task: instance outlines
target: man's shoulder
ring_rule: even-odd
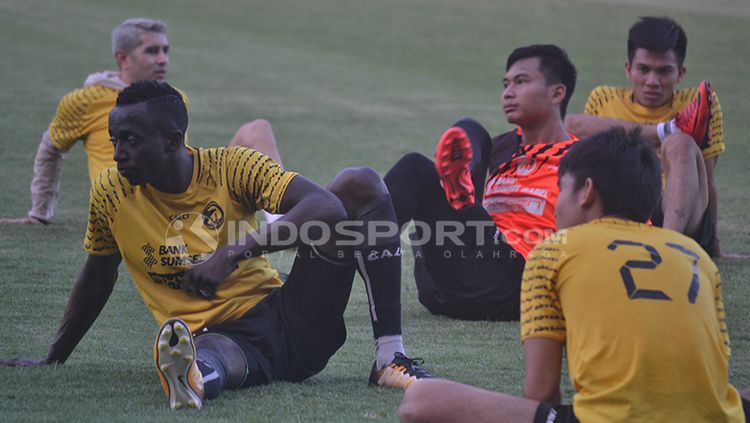
[[[77,115],[86,110],[90,107],[103,101],[113,106],[120,91],[108,86],[98,85],[88,85],[70,91],[63,96],[59,102],[59,107],[78,111]]]
[[[134,196],[136,192],[136,187],[132,186],[125,178],[121,176],[116,167],[109,167],[101,172],[94,182],[91,189],[91,201],[94,202],[98,201],[105,205],[112,206],[118,208],[126,198]]]
[[[604,85],[594,87],[589,95],[589,101],[595,100],[602,102],[612,102],[614,101],[619,102],[629,98],[632,94],[632,88]]]

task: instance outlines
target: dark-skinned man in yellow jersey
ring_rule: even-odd
[[[179,92],[163,82],[141,81],[123,89],[110,116],[109,125],[117,167],[104,170],[91,190],[88,228],[84,248],[88,256],[71,295],[58,332],[46,358],[38,360],[20,358],[0,361],[4,365],[31,366],[65,362],[105,305],[116,279],[118,263],[124,260],[145,303],[161,326],[154,344],[154,360],[171,408],[202,408],[205,399],[215,398],[223,389],[243,388],[276,380],[301,381],[321,371],[346,338],[343,316],[351,290],[354,273],[358,270],[366,283],[377,354],[370,375],[370,384],[406,388],[418,379],[432,377],[405,354],[401,331],[400,276],[400,248],[398,234],[369,233],[370,225],[396,220],[385,184],[372,168],[348,168],[337,174],[325,189],[298,174],[283,170],[275,161],[254,150],[239,147],[198,149],[183,144],[188,114]],[[283,284],[262,254],[297,246],[297,255],[287,281]],[[284,212],[284,217],[257,232],[254,211]],[[251,230],[241,236],[234,230],[249,221]],[[341,222],[347,223],[346,231],[339,230]]]

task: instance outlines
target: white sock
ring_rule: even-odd
[[[402,335],[389,335],[376,338],[375,340],[376,348],[376,368],[381,369],[394,360],[394,353],[399,352],[406,354],[404,349]]]
[[[660,142],[663,142],[665,138],[672,134],[679,133],[683,132],[675,125],[674,119],[670,120],[670,121],[657,124],[657,131],[658,137]]]
[[[276,214],[270,213],[264,210],[262,210],[263,213],[267,223],[271,223],[279,219],[284,215],[282,214]]]

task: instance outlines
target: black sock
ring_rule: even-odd
[[[391,236],[380,236],[375,239],[367,239],[369,225],[373,225],[377,222],[387,222],[394,226],[396,217],[389,194],[385,194],[356,212],[355,219],[363,221],[362,231],[366,238],[365,245],[355,249],[355,256],[357,264],[357,269],[365,282],[370,308],[371,319],[375,338],[386,335],[398,335],[402,334],[401,323],[401,305],[400,301],[401,279],[401,250],[399,232]],[[385,226],[378,226],[381,232],[385,230]]]
[[[227,378],[226,370],[219,357],[214,351],[207,349],[199,349],[197,355],[197,365],[203,377],[204,387],[204,399],[213,399],[217,397],[223,389],[226,384]]]

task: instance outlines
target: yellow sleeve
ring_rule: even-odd
[[[288,185],[297,173],[284,171],[279,164],[272,159],[254,150],[240,147],[226,148],[227,160],[227,180],[232,198],[242,204],[250,210],[266,210],[272,213],[278,213],[284,193]]]
[[[119,248],[112,234],[111,225],[114,209],[119,203],[112,179],[118,177],[116,169],[110,168],[101,173],[96,181],[92,186],[90,193],[89,211],[86,235],[84,242],[84,251],[93,255],[109,255],[118,252]]]
[[[557,285],[559,270],[559,262],[561,241],[565,238],[559,232],[534,248],[529,256],[523,273],[521,291],[521,298],[520,325],[522,342],[531,337],[542,337],[552,339],[564,343],[566,339],[566,327],[562,307],[558,296]]]
[[[715,91],[712,91],[711,119],[709,124],[710,138],[708,145],[702,152],[705,159],[719,155],[725,151],[724,135],[723,116],[718,96]]]
[[[720,275],[718,269],[716,269],[712,282],[713,286],[714,298],[716,306],[717,316],[727,356],[731,355],[730,339],[725,319],[725,311],[724,309],[721,291]]]
[[[602,86],[598,86],[591,91],[584,107],[584,113],[595,116],[599,116],[601,111],[605,96],[604,93],[605,87]]]
[[[75,90],[65,95],[59,103],[54,117],[49,127],[50,136],[54,147],[58,150],[63,151],[69,150],[77,140],[84,138],[101,117],[102,110],[95,110],[101,107],[107,107],[106,113],[107,115],[114,105],[114,99],[111,88],[94,85]],[[111,96],[111,101],[107,99]]]

